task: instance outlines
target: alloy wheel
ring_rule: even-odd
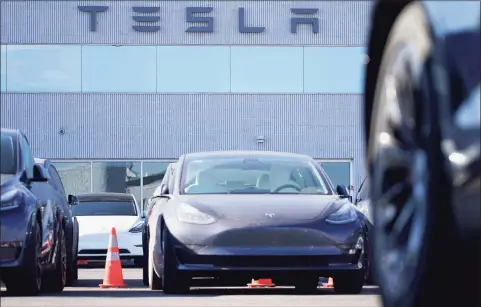
[[[400,48],[387,70],[380,91],[377,112],[369,145],[369,156],[371,157],[372,191],[375,219],[375,256],[377,260],[376,269],[382,290],[392,298],[397,298],[410,291],[409,287],[415,282],[423,251],[422,245],[424,240],[427,224],[427,203],[428,173],[427,156],[419,136],[422,127],[417,126],[416,113],[418,106],[417,92],[413,75],[417,75],[423,70],[423,64],[416,58],[414,46],[406,45]]]

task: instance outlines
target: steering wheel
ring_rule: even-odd
[[[283,185],[282,185],[274,190],[273,193],[276,193],[284,189],[288,188],[292,188],[299,192],[302,190],[301,188],[295,185],[291,184],[285,184]]]

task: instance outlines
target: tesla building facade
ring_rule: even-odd
[[[1,126],[20,129],[26,133],[36,156],[54,160],[68,192],[113,191],[134,193],[139,201],[151,196],[168,163],[183,153],[199,151],[243,149],[286,151],[308,154],[322,163],[334,182],[357,186],[364,177],[363,147],[361,137],[362,75],[366,59],[364,54],[370,7],[370,1],[32,1],[2,0],[1,4]]]

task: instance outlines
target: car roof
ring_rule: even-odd
[[[198,159],[209,158],[217,158],[239,157],[254,158],[290,158],[290,159],[303,161],[312,159],[310,156],[302,154],[284,152],[268,151],[246,150],[231,150],[227,151],[215,151],[201,152],[185,154],[184,156],[186,160]]]
[[[86,201],[118,201],[120,202],[133,201],[134,199],[133,195],[124,193],[102,192],[98,192],[100,193],[89,193],[77,194],[75,195],[77,198],[79,202]]]
[[[20,131],[16,129],[4,128],[2,126],[1,130],[1,134],[4,134],[10,136],[17,136],[20,132]]]
[[[38,164],[45,166],[45,164],[49,161],[48,159],[38,158],[34,158],[35,163]]]

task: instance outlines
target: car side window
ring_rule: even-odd
[[[28,142],[22,134],[20,137],[20,143],[21,155],[25,169],[29,178],[33,178],[33,167],[35,163],[34,158],[31,153],[30,148]]]
[[[169,193],[172,193],[174,189],[175,175],[175,169],[172,169],[171,171],[171,175],[169,176],[168,187]]]
[[[62,182],[58,173],[53,165],[50,165],[48,169],[49,174],[56,189],[61,195],[65,197],[65,191]]]

